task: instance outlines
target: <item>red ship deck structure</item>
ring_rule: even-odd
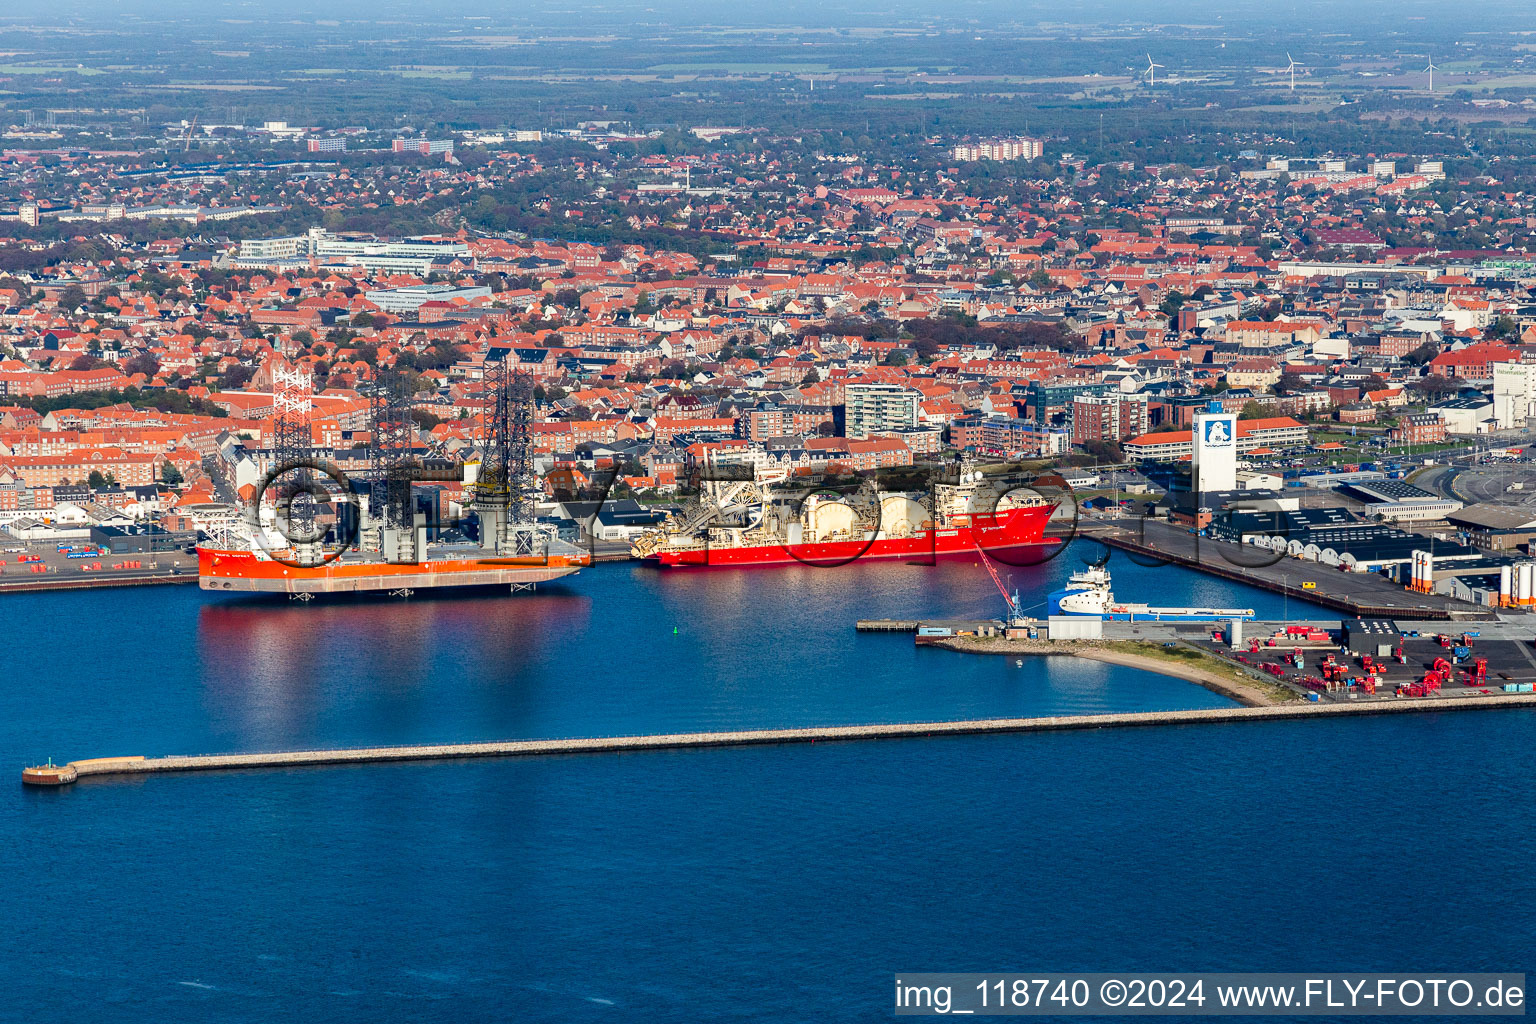
[[[878,492],[869,487],[849,498],[813,494],[799,501],[775,501],[754,483],[740,481],[710,486],[698,502],[631,544],[632,556],[666,568],[736,567],[799,564],[833,566],[864,559],[899,559],[920,562],[951,557],[975,557],[979,549],[1007,562],[1025,552],[1058,542],[1043,535],[1056,505],[1039,494],[1011,491],[1000,495],[976,473],[962,473],[961,483],[936,486],[930,504],[907,492]]]

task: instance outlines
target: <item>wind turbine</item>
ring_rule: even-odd
[[[1433,93],[1433,72],[1439,68],[1433,64],[1432,57],[1427,58],[1429,62],[1424,70],[1428,73],[1428,88],[1429,92]]]
[[[1155,88],[1155,69],[1165,66],[1154,62],[1149,54],[1147,55],[1148,63],[1147,72],[1149,76],[1149,88]]]
[[[1290,90],[1294,92],[1295,88],[1295,76],[1296,68],[1306,66],[1295,61],[1287,51],[1287,56],[1289,63],[1287,70],[1290,75]]]

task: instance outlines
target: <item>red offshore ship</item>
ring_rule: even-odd
[[[934,487],[931,505],[908,492],[878,492],[867,488],[851,498],[813,494],[800,500],[775,501],[750,481],[708,486],[698,501],[631,544],[632,556],[663,568],[738,567],[799,564],[833,566],[864,559],[902,559],[919,562],[948,557],[974,557],[980,549],[1006,561],[1060,541],[1043,535],[1056,504],[1033,492],[1010,491],[1000,496],[975,473],[963,473],[959,484],[941,484]]]

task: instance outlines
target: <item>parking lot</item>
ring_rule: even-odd
[[[1342,654],[1337,623],[1331,627],[1329,644],[1266,643],[1277,625],[1252,623],[1245,625],[1242,648],[1234,651],[1223,641],[1214,641],[1209,628],[1196,635],[1186,630],[1181,637],[1221,657],[1237,660],[1251,667],[1279,664],[1284,668],[1283,680],[1302,685],[1307,677],[1320,677],[1320,666],[1328,654],[1349,667],[1346,674],[1351,679],[1364,677],[1363,655],[1368,654],[1377,662],[1374,642],[1364,650],[1354,649],[1347,658]],[[1442,695],[1486,690],[1500,693],[1506,683],[1536,683],[1536,649],[1528,639],[1467,637],[1470,654],[1452,667],[1451,679],[1442,685]],[[1431,626],[1417,636],[1396,633],[1378,640],[1402,648],[1405,664],[1392,657],[1385,659],[1385,671],[1376,675],[1378,697],[1394,695],[1398,688],[1420,683],[1438,659],[1453,660],[1452,648],[1441,647]],[[1476,657],[1487,658],[1486,679],[1480,683],[1468,678],[1465,671],[1474,668]],[[1437,628],[1454,629],[1452,645],[1461,644],[1462,630],[1481,633],[1476,624],[1447,624]],[[1347,689],[1323,693],[1324,699],[1359,699],[1367,694]],[[1299,668],[1283,661],[1300,645],[1304,664]],[[1257,653],[1250,650],[1255,637],[1260,644]]]

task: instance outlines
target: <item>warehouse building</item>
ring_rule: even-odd
[[[1426,522],[1443,520],[1464,507],[1461,501],[1445,498],[1400,480],[1351,481],[1343,490],[1367,503],[1370,513],[1391,522]]]
[[[1487,433],[1497,428],[1498,424],[1494,412],[1494,402],[1492,398],[1479,394],[1468,394],[1434,403],[1428,407],[1428,412],[1439,416],[1445,422],[1447,434],[1474,435]]]
[[[196,530],[168,530],[156,525],[134,525],[125,527],[97,526],[90,529],[90,538],[93,544],[113,554],[172,552],[192,547],[197,543],[198,537]]]
[[[1212,523],[1207,532],[1215,538],[1253,545],[1279,555],[1317,563],[1352,572],[1382,572],[1406,584],[1415,551],[1433,550],[1436,562],[1436,579],[1454,577],[1458,563],[1482,562],[1485,553],[1456,541],[1440,541],[1404,531],[1388,523],[1361,521],[1342,508],[1262,511],[1256,510],[1235,511]]]
[[[1511,551],[1529,547],[1536,534],[1536,510],[1525,506],[1483,503],[1463,508],[1448,515],[1446,520],[1462,533],[1467,542],[1485,550]]]

